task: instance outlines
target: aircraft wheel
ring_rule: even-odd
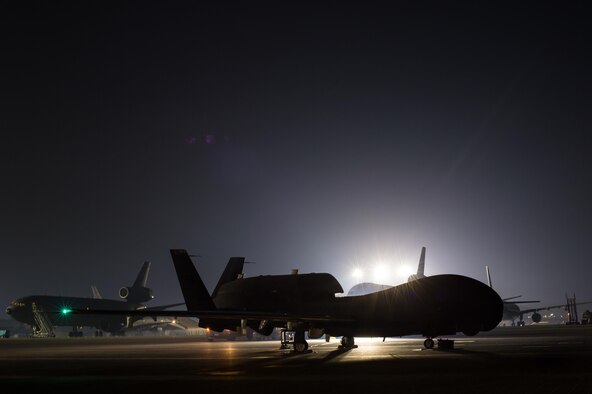
[[[308,347],[308,344],[305,340],[304,342],[300,342],[294,343],[294,351],[298,353],[303,353],[307,351]]]
[[[341,342],[342,346],[346,348],[352,348],[355,344],[354,337],[343,336]]]
[[[354,337],[343,336],[341,340],[341,345],[337,348],[343,350],[348,350],[352,349],[357,348],[357,344],[356,346],[355,343]]]
[[[434,347],[434,343],[433,339],[429,338],[427,338],[424,342],[424,344],[425,348],[430,349],[432,349]]]

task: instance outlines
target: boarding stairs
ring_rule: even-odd
[[[569,325],[574,324],[580,324],[578,317],[577,306],[575,294],[573,294],[573,297],[569,297],[566,293],[566,308],[565,308],[568,314],[568,321],[565,323]]]
[[[32,306],[32,310],[35,322],[33,326],[33,332],[32,336],[37,338],[50,337],[55,337],[55,333],[53,331],[53,327],[49,318],[45,312],[44,312],[42,307],[38,307],[33,301]]]

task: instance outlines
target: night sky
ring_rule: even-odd
[[[119,286],[131,285],[144,259],[153,261],[149,284],[157,296],[153,304],[179,302],[182,298],[168,249],[181,247],[198,256],[197,266],[211,291],[230,256],[243,256],[257,264],[246,266],[246,276],[289,273],[290,269],[334,274],[346,291],[358,281],[351,274],[356,267],[365,270],[364,282],[378,279],[371,274],[378,263],[389,269],[379,279],[382,284],[403,283],[402,265],[416,266],[422,245],[427,247],[426,274],[457,273],[485,281],[485,264],[491,267],[494,286],[503,298],[518,295],[552,304],[564,302],[565,291],[592,301],[590,247],[592,236],[592,55],[590,2],[356,2],[196,3],[102,2],[7,2],[0,6],[0,132],[0,306],[27,294],[91,296],[90,285],[97,285],[104,298],[116,298]]]

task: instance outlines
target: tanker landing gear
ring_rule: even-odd
[[[434,340],[432,338],[428,337],[424,342],[424,347],[427,349],[433,349],[434,345]]]
[[[358,347],[359,346],[355,345],[354,338],[355,337],[343,336],[341,340],[341,345],[338,346],[338,349],[343,350],[350,350]]]
[[[69,332],[69,337],[83,337],[83,332],[78,329],[78,327],[74,326],[72,330],[72,331]]]

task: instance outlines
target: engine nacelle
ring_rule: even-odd
[[[309,328],[308,334],[309,338],[313,339],[317,339],[323,336],[324,334],[324,329],[322,328],[311,328],[310,330]]]
[[[536,323],[539,323],[542,319],[542,317],[540,313],[536,312],[534,312],[531,317],[532,321]]]
[[[149,301],[153,299],[152,290],[146,287],[122,287],[119,291],[120,298],[124,299],[131,303],[141,303]]]
[[[127,299],[130,293],[130,289],[127,287],[122,287],[121,289],[120,287],[119,294],[120,298],[125,299]]]

